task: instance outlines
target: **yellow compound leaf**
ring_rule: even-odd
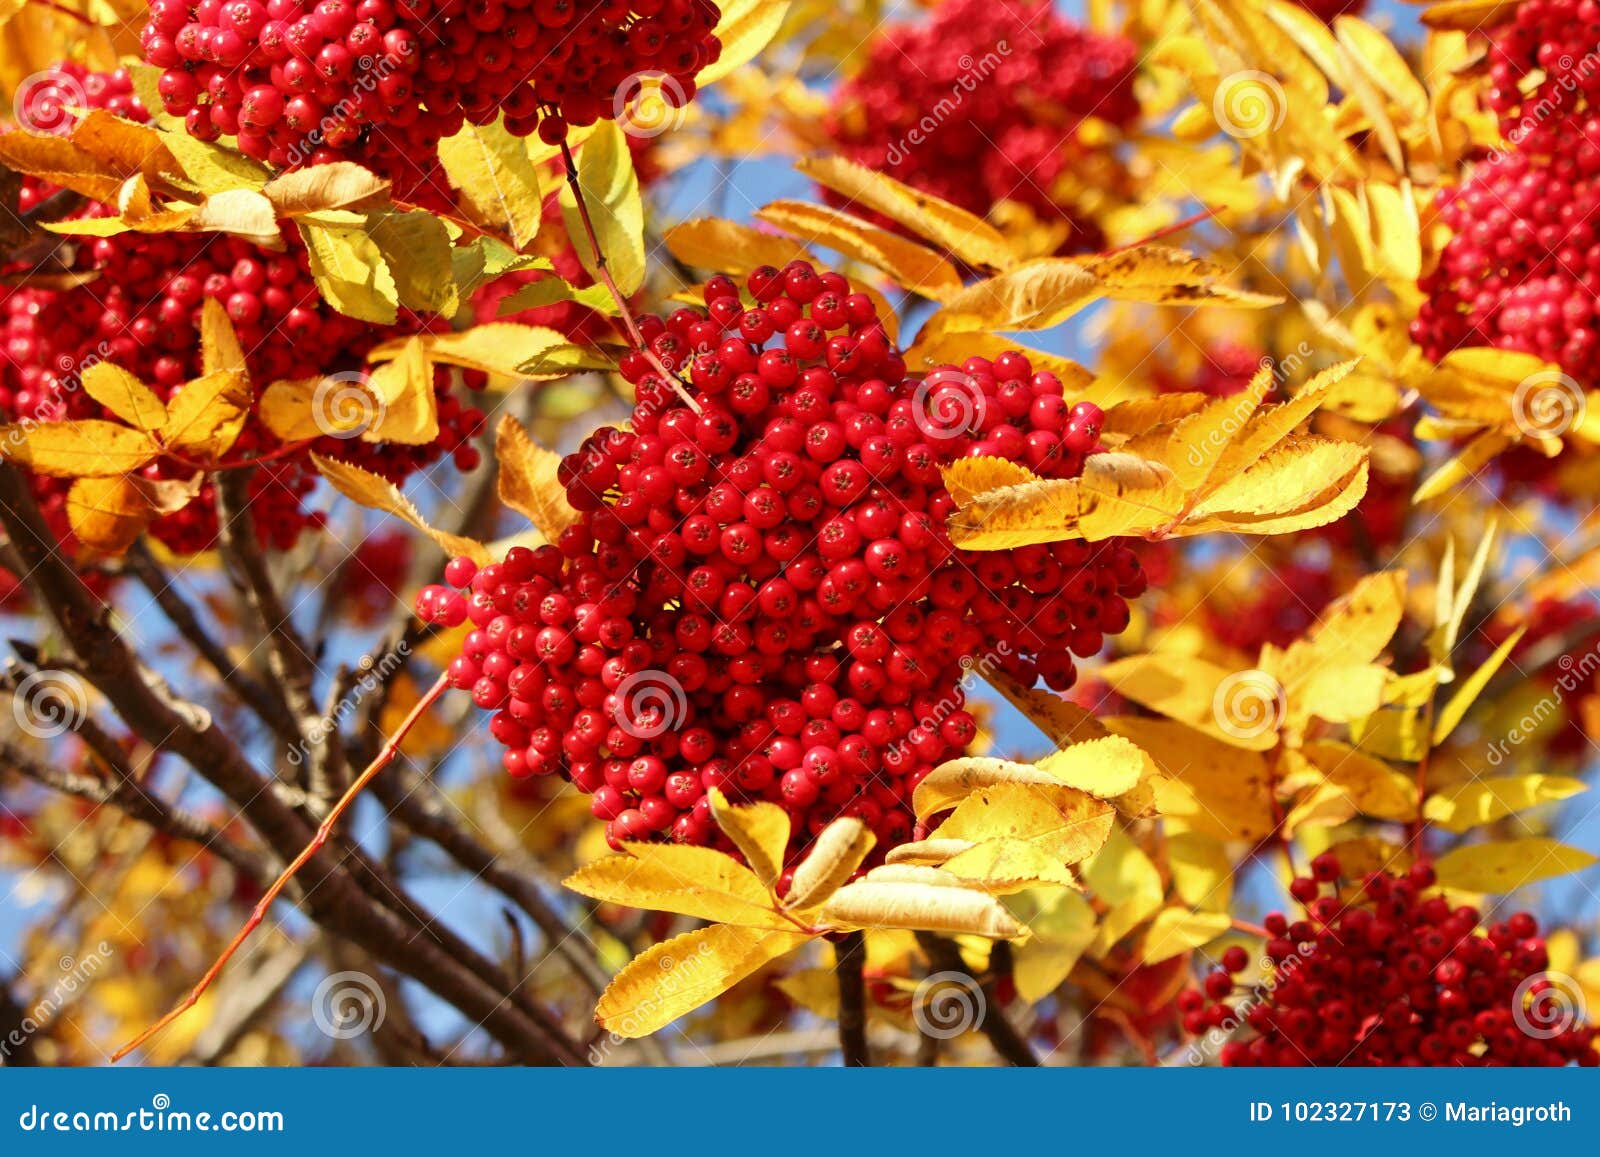
[[[876,842],[874,833],[856,817],[841,817],[828,824],[816,838],[810,851],[794,870],[790,888],[784,902],[786,908],[797,910],[809,909],[829,899],[859,867]]]
[[[1225,913],[1205,913],[1188,911],[1182,908],[1170,907],[1162,910],[1151,923],[1143,944],[1142,959],[1144,964],[1151,965],[1203,946],[1229,930],[1231,926],[1231,918]]]
[[[1458,848],[1437,859],[1435,866],[1440,886],[1482,893],[1506,893],[1533,882],[1583,870],[1600,862],[1594,854],[1542,837],[1527,837]]]
[[[1094,942],[1097,932],[1095,914],[1088,901],[1076,892],[1056,887],[1032,889],[1011,899],[1007,905],[1028,928],[1031,937],[1014,949],[1014,975],[1018,993],[1023,999],[1032,1002],[1040,1000],[1056,990],[1067,978],[1085,950]]]
[[[1009,894],[1034,885],[1049,884],[1077,887],[1076,879],[1067,867],[1035,844],[1015,839],[995,839],[984,841],[946,860],[941,866],[943,870],[963,880],[969,885],[994,894]]]
[[[489,550],[480,542],[438,530],[430,526],[415,507],[394,484],[379,476],[354,465],[313,453],[311,459],[319,471],[340,493],[362,505],[397,517],[426,534],[451,555],[464,555],[483,566],[492,560]]]
[[[761,231],[746,225],[718,218],[699,218],[684,222],[666,231],[663,240],[672,255],[687,266],[741,276],[762,265],[769,265],[781,269],[791,261],[811,259],[805,247],[786,237]]]
[[[1004,236],[989,223],[962,208],[853,161],[834,156],[801,159],[796,166],[800,172],[846,198],[848,202],[876,212],[896,222],[968,265],[1003,270],[1010,268],[1017,260]]]
[[[933,299],[944,299],[961,289],[961,279],[955,268],[935,251],[831,207],[796,201],[777,201],[757,211],[756,216],[809,244],[821,245],[878,268],[904,288]]]
[[[338,311],[361,320],[383,325],[393,325],[398,315],[398,288],[378,245],[361,227],[323,224],[302,219],[297,224],[307,249],[311,273],[323,298]]]
[[[977,790],[1000,784],[1034,784],[1049,787],[1061,782],[1047,772],[1030,764],[989,757],[965,757],[946,762],[933,769],[914,790],[913,801],[918,818],[923,819],[952,808]]]
[[[1118,536],[1148,534],[1171,523],[1183,510],[1186,495],[1168,468],[1130,454],[1107,452],[1091,456],[1079,478],[1027,481],[980,493],[950,516],[951,541],[966,549],[993,550],[1073,538],[1097,541]]]
[[[952,333],[990,330],[1013,331],[1050,329],[1099,297],[1099,281],[1076,262],[1051,258],[1033,262],[976,284],[950,297],[924,328],[925,339]]]
[[[1435,746],[1442,744],[1460,722],[1523,637],[1527,626],[1520,626],[1502,642],[1483,664],[1464,680],[1440,710],[1433,729],[1432,741]]]
[[[222,302],[214,298],[206,298],[202,306],[201,337],[203,372],[207,375],[224,372],[247,376],[245,355],[232,322]]]
[[[459,206],[476,223],[504,233],[514,248],[521,250],[535,238],[541,225],[542,197],[538,172],[522,141],[508,133],[499,121],[485,126],[465,125],[458,133],[439,142],[438,156],[452,186],[460,192]]]
[[[1024,935],[1026,930],[993,897],[971,887],[895,880],[893,876],[881,881],[869,876],[839,889],[821,909],[821,917],[831,926],[840,930],[885,928],[927,931],[952,935],[973,935],[993,939],[1012,939]]]
[[[417,311],[453,315],[465,291],[455,282],[455,254],[448,229],[442,221],[427,212],[400,212],[379,209],[368,216],[368,233],[391,270],[400,304]]]
[[[363,381],[344,381],[334,378],[309,378],[274,382],[263,393],[256,408],[263,424],[283,442],[299,442],[327,435],[339,436],[360,430],[366,424],[376,404]]]
[[[170,399],[167,418],[160,432],[161,441],[169,450],[203,462],[219,461],[237,440],[249,416],[253,400],[251,388],[242,374],[229,370],[208,373],[184,385]]]
[[[1094,945],[1097,954],[1103,954],[1162,907],[1163,887],[1160,872],[1139,846],[1122,831],[1115,831],[1102,850],[1081,867],[1085,882],[1106,911],[1101,918]]]
[[[722,831],[734,842],[763,886],[771,890],[782,873],[785,852],[790,838],[790,820],[783,808],[769,802],[759,802],[744,806],[732,806],[721,791],[713,788],[709,795],[712,817]]]
[[[963,839],[979,842],[989,839],[1016,839],[1030,842],[1063,864],[1074,864],[1092,855],[1103,845],[1113,827],[1115,812],[1111,806],[1071,787],[1014,783],[1004,783],[981,788],[966,798],[932,835],[941,839]]]
[[[1347,514],[1366,493],[1368,474],[1367,449],[1354,443],[1315,438],[1290,439],[1238,475],[1228,479],[1194,507],[1174,533],[1188,535],[1221,531],[1251,534],[1278,534],[1325,525]]]
[[[495,456],[499,466],[498,489],[501,502],[527,517],[546,540],[552,542],[580,517],[569,504],[565,490],[556,479],[561,456],[535,443],[517,420],[506,414],[496,428]]]
[[[1426,819],[1452,832],[1461,833],[1534,806],[1566,799],[1587,790],[1587,785],[1574,778],[1535,773],[1472,781],[1448,793],[1429,797],[1424,804],[1423,814]]]
[[[1417,789],[1412,777],[1402,774],[1381,761],[1342,743],[1331,741],[1308,743],[1302,750],[1304,755],[1355,807],[1359,813],[1379,819],[1407,823],[1417,817]]]
[[[1102,799],[1113,799],[1132,791],[1152,767],[1148,757],[1134,744],[1121,736],[1106,736],[1065,747],[1039,761],[1037,766],[1058,781]]]
[[[597,355],[586,354],[559,331],[509,322],[492,322],[454,333],[431,335],[424,339],[429,357],[432,361],[510,378],[528,375],[526,368],[533,361],[565,351],[572,352],[573,368],[608,368],[609,362]],[[396,352],[399,347],[387,344],[373,353],[374,358]]]
[[[1079,264],[1099,285],[1103,295],[1114,299],[1168,305],[1223,305],[1235,307],[1263,308],[1281,303],[1281,297],[1235,289],[1221,283],[1225,271],[1215,264],[1182,250],[1160,246],[1142,246],[1107,256],[1081,259]]]
[[[625,853],[606,857],[582,867],[563,882],[565,886],[592,899],[756,928],[794,929],[793,925],[773,910],[773,899],[754,872],[724,853],[695,845],[625,844]]]
[[[632,295],[643,284],[646,271],[643,212],[637,177],[623,130],[613,121],[602,121],[577,153],[577,181],[582,191],[605,262],[622,295]],[[597,280],[601,280],[570,185],[562,185],[560,200],[563,222],[585,268]]]
[[[150,388],[129,372],[108,362],[98,362],[81,372],[81,384],[88,395],[134,429],[149,433],[159,430],[165,422],[167,414],[166,405]]]
[[[1180,899],[1192,908],[1224,912],[1232,896],[1232,864],[1223,841],[1213,836],[1198,832],[1173,832],[1166,837],[1166,859],[1174,890]]]
[[[596,1019],[600,1026],[629,1040],[647,1036],[706,1003],[771,962],[806,943],[810,938],[795,931],[764,931],[720,924],[686,933],[650,947],[628,964],[610,983],[597,1004]]]
[[[290,217],[332,210],[355,209],[381,199],[388,194],[390,183],[351,160],[315,165],[278,176],[263,186],[260,191],[271,203],[279,216]]]
[[[151,461],[159,454],[159,447],[149,434],[110,421],[87,419],[0,427],[0,443],[15,461],[37,473],[58,477],[105,477],[133,473]]]
[[[1265,758],[1260,754],[1210,736],[1172,720],[1119,716],[1103,720],[1109,730],[1129,738],[1153,759],[1162,776],[1155,783],[1156,809],[1168,819],[1168,825],[1226,840],[1260,840],[1274,828],[1270,779]]]
[[[406,341],[396,357],[375,367],[366,378],[365,387],[377,403],[376,412],[361,434],[363,441],[427,446],[438,438],[439,429],[433,367],[422,339],[414,337]]]

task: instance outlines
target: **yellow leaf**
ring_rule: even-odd
[[[1309,437],[1290,439],[1236,476],[1229,478],[1194,507],[1179,529],[1185,535],[1223,531],[1247,534],[1276,534],[1326,525],[1349,513],[1366,493],[1368,474],[1367,449],[1354,443]]]
[[[764,887],[771,889],[782,873],[785,854],[790,836],[790,821],[787,813],[775,803],[759,802],[745,806],[733,806],[719,790],[713,788],[709,794],[712,816],[720,829],[734,842]]]
[[[1522,0],[1444,0],[1425,9],[1420,17],[1428,28],[1476,33],[1500,23],[1510,17]]]
[[[1119,831],[1114,833],[1101,851],[1081,868],[1085,881],[1097,900],[1107,908],[1100,921],[1094,948],[1099,955],[1107,952],[1126,935],[1160,909],[1163,902],[1163,889],[1160,873],[1148,856],[1125,834]]]
[[[695,77],[697,87],[703,87],[727,76],[738,68],[754,59],[771,41],[782,25],[790,7],[790,0],[723,0],[714,34],[721,43],[721,52],[717,60],[700,70]]]
[[[1211,835],[1193,831],[1170,833],[1166,839],[1166,860],[1176,894],[1192,908],[1225,912],[1232,895],[1233,866],[1222,841]]]
[[[1061,782],[1040,767],[991,757],[964,757],[946,762],[932,770],[915,789],[913,799],[917,816],[922,819],[950,809],[975,791],[1000,784],[1034,784],[1048,787]]]
[[[1219,282],[1225,271],[1218,266],[1182,250],[1159,246],[1141,246],[1106,256],[1081,259],[1082,268],[1099,284],[1103,295],[1114,299],[1168,305],[1219,305],[1259,308],[1282,303],[1278,296],[1233,289]]]
[[[1195,656],[1162,652],[1128,657],[1105,666],[1100,673],[1113,690],[1140,705],[1230,745],[1254,751],[1265,751],[1276,745],[1287,708],[1285,689],[1268,672],[1253,669],[1237,673]]]
[[[149,434],[110,421],[87,419],[0,427],[0,444],[7,445],[11,457],[34,472],[57,477],[104,477],[127,474],[138,470],[158,456],[159,447]]]
[[[1008,906],[1028,928],[1031,938],[1013,949],[1014,977],[1018,993],[1024,1000],[1035,1002],[1050,994],[1066,979],[1082,954],[1094,941],[1096,934],[1095,915],[1087,900],[1076,892],[1059,888],[1039,888],[1013,898]]]
[[[993,358],[1006,351],[1020,352],[1027,358],[1035,372],[1051,372],[1062,380],[1065,395],[1069,398],[1089,388],[1095,377],[1088,369],[1069,359],[1017,343],[994,334],[976,333],[929,334],[924,332],[903,356],[913,372],[960,364],[973,356]]]
[[[302,220],[297,224],[307,248],[311,271],[322,297],[338,311],[358,319],[382,325],[394,325],[398,315],[398,288],[378,246],[362,228],[328,225]]]
[[[290,217],[325,211],[358,208],[386,196],[390,183],[358,164],[347,160],[311,166],[277,176],[259,190],[271,203],[279,216]]]
[[[422,339],[414,337],[407,340],[396,357],[374,368],[367,377],[365,387],[377,403],[376,415],[360,434],[363,441],[427,446],[438,438],[439,430],[433,368]]]
[[[1076,885],[1076,879],[1068,868],[1036,844],[1016,839],[1003,838],[986,840],[953,856],[941,865],[942,869],[974,886],[995,894],[1005,894],[1039,884]]]
[[[794,870],[790,888],[784,902],[786,908],[800,910],[811,908],[829,899],[859,867],[876,842],[874,833],[856,817],[842,817],[830,823],[816,838],[810,851]]]
[[[208,297],[202,305],[201,338],[204,375],[229,372],[248,377],[245,356],[230,317],[222,303],[217,299]]]
[[[312,453],[311,458],[319,471],[340,493],[362,505],[397,517],[425,533],[450,554],[467,556],[483,566],[491,560],[490,552],[481,542],[434,529],[429,525],[416,508],[393,483],[359,467]]]
[[[1385,650],[1399,627],[1405,608],[1406,573],[1401,570],[1390,570],[1362,577],[1348,594],[1328,608],[1304,639],[1291,644],[1278,668],[1286,683],[1296,683],[1299,678],[1319,668],[1363,665],[1374,662]]]
[[[1450,735],[1526,632],[1526,626],[1518,628],[1502,642],[1483,664],[1464,680],[1439,712],[1433,729],[1432,742],[1437,747]]]
[[[805,247],[785,237],[760,231],[749,226],[717,218],[699,218],[684,222],[667,230],[663,239],[672,255],[687,266],[742,276],[763,264],[781,268],[794,260],[809,260],[810,256]]]
[[[765,931],[719,924],[693,931],[652,946],[629,963],[608,985],[596,1007],[596,1021],[604,1028],[624,1038],[635,1039],[649,1035],[709,1001],[769,963],[806,943],[810,937],[791,931]]]
[[[400,305],[417,311],[453,315],[464,292],[456,283],[453,266],[454,254],[448,229],[442,221],[427,212],[374,211],[368,218],[368,233],[392,272]]]
[[[633,295],[643,284],[646,272],[643,211],[636,174],[624,133],[613,121],[602,121],[577,153],[577,182],[582,191],[605,262],[622,295]],[[585,268],[600,281],[599,273],[570,185],[564,185],[559,196],[564,223]]]
[[[1231,917],[1225,913],[1210,913],[1192,912],[1178,907],[1167,907],[1157,914],[1145,936],[1141,957],[1144,964],[1151,965],[1203,946],[1229,930],[1231,926]]]
[[[1576,779],[1539,773],[1529,773],[1517,776],[1471,781],[1448,793],[1430,796],[1424,804],[1423,815],[1430,821],[1452,832],[1461,833],[1528,808],[1565,799],[1587,790],[1587,785]]]
[[[1460,847],[1436,860],[1435,868],[1440,886],[1482,893],[1507,893],[1532,882],[1584,870],[1600,861],[1592,854],[1543,837],[1528,837]]]
[[[131,373],[103,360],[92,365],[81,373],[81,384],[88,395],[134,429],[148,433],[159,430],[166,418],[166,406],[157,395]]]
[[[612,855],[583,866],[563,882],[566,887],[592,899],[750,927],[793,930],[795,926],[775,911],[773,900],[754,872],[729,856],[713,849],[686,844],[626,844],[624,854]]]
[[[1023,684],[996,667],[990,666],[979,670],[985,679],[1037,728],[1058,747],[1103,736],[1107,732],[1091,712],[1048,691]]]
[[[206,462],[219,461],[237,440],[249,416],[253,399],[248,380],[230,369],[209,373],[185,384],[173,393],[169,401],[167,418],[160,432],[161,441],[169,450]]]
[[[924,335],[930,337],[955,332],[991,330],[1011,331],[1048,329],[1069,317],[1100,296],[1100,282],[1080,265],[1069,260],[1049,258],[1029,263],[976,284],[950,297],[925,326]]]
[[[993,550],[1074,538],[1096,541],[1117,536],[1147,534],[1170,523],[1181,514],[1186,496],[1168,468],[1131,455],[1108,451],[1090,457],[1080,478],[1027,481],[978,494],[952,514],[948,525],[953,543],[966,549]]]
[[[932,835],[941,839],[964,839],[981,842],[987,839],[1016,839],[1032,843],[1063,864],[1074,864],[1094,854],[1104,843],[1113,827],[1115,812],[1111,806],[1087,794],[1068,787],[1007,783],[981,788],[965,799]]]
[[[367,426],[377,409],[377,402],[366,384],[365,375],[331,376],[273,382],[262,394],[256,410],[264,425],[281,441],[288,443],[310,440],[323,436],[345,437],[353,435]]]
[[[1383,820],[1407,823],[1417,817],[1417,789],[1411,778],[1396,771],[1384,763],[1347,745],[1330,740],[1308,744],[1302,749],[1305,756],[1362,814]]]
[[[955,935],[973,935],[993,939],[1011,939],[1024,935],[1025,930],[993,897],[969,887],[875,880],[870,872],[866,878],[838,889],[821,909],[822,918],[839,930],[879,928],[922,930]]]
[[[529,362],[559,350],[578,350],[564,334],[551,329],[508,322],[492,322],[454,333],[431,335],[424,339],[430,359],[437,362],[514,378],[520,376]],[[585,356],[578,359],[577,368],[608,368],[609,363],[599,357]],[[374,357],[396,351],[386,346],[374,352]]]
[[[492,229],[503,230],[514,248],[521,250],[537,236],[541,222],[542,197],[538,172],[522,141],[510,135],[499,121],[483,126],[465,125],[458,133],[439,142],[438,155],[451,184],[461,194],[460,207],[473,221]]]
[[[904,288],[935,299],[944,299],[959,290],[962,282],[954,267],[934,251],[841,211],[824,206],[795,201],[776,201],[757,211],[756,216],[807,243],[820,245],[871,265],[885,273]]]
[[[1156,808],[1168,818],[1167,828],[1194,831],[1225,840],[1257,841],[1270,834],[1274,826],[1270,777],[1264,756],[1211,737],[1172,720],[1119,716],[1102,720],[1109,731],[1127,737],[1151,757],[1164,777],[1155,783]]]
[[[1151,766],[1147,756],[1131,742],[1121,736],[1108,736],[1070,745],[1038,761],[1038,767],[1060,782],[1102,799],[1113,799],[1133,790]]]
[[[152,481],[138,477],[79,478],[74,480],[66,499],[66,508],[73,533],[86,549],[108,556],[120,556],[135,542],[152,519],[181,509],[198,494],[201,476],[197,474],[193,479]]]
[[[1006,240],[993,226],[968,211],[858,163],[832,156],[799,159],[796,169],[846,198],[850,204],[863,206],[894,221],[970,266],[1006,270],[1017,260]]]
[[[505,415],[496,428],[495,456],[499,466],[498,487],[500,502],[526,516],[547,541],[554,542],[561,532],[578,520],[579,514],[569,504],[565,490],[556,479],[561,456],[533,442],[523,427],[510,415]]]

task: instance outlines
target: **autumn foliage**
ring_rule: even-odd
[[[1600,968],[1588,882],[1599,860],[1587,796],[1600,729],[1596,381],[1594,17],[1590,0],[1447,0],[1389,28],[1345,5],[1243,0],[1089,6],[944,0],[889,14],[876,0],[157,0],[0,5],[0,528],[11,719],[0,731],[0,844],[23,969],[0,979],[0,1056],[8,1063],[602,1063],[1594,1065]]]

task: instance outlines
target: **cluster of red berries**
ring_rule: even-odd
[[[1530,0],[1489,34],[1490,106],[1499,113],[1508,145],[1478,164],[1466,182],[1442,195],[1438,216],[1453,232],[1435,268],[1420,281],[1425,300],[1412,327],[1412,336],[1434,360],[1463,345],[1485,345],[1524,352],[1557,364],[1584,389],[1600,383],[1600,231],[1594,219],[1600,206],[1600,122],[1588,99],[1600,81],[1592,60],[1595,28],[1600,26],[1600,6],[1593,0]],[[1522,86],[1530,75],[1543,78],[1526,93]]]
[[[839,814],[859,816],[890,847],[912,834],[911,791],[934,765],[964,750],[976,733],[961,684],[975,663],[1064,690],[1076,678],[1072,655],[1091,656],[1130,619],[1125,601],[1145,587],[1137,558],[1125,544],[1066,542],[981,554],[953,549],[944,526],[954,507],[939,468],[962,455],[1018,460],[1045,477],[1074,477],[1098,446],[1100,410],[1064,400],[1062,383],[1013,352],[912,378],[888,339],[871,300],[838,275],[798,262],[749,274],[750,308],[727,277],[707,284],[704,308],[641,321],[647,351],[628,355],[621,366],[638,393],[630,430],[601,429],[562,462],[559,476],[580,519],[552,546],[513,552],[480,571],[461,558],[418,599],[420,616],[446,625],[473,624],[449,678],[495,714],[491,726],[512,775],[562,773],[587,794],[613,842],[662,836],[702,845],[717,838],[705,795],[715,787],[737,799],[777,801],[792,814],[797,848]],[[693,386],[691,405],[659,371],[682,368]]]
[[[1359,16],[1365,11],[1369,0],[1296,0],[1300,5],[1327,23],[1331,25],[1338,16],[1344,15]]]
[[[1338,887],[1342,867],[1336,857],[1327,853],[1313,860],[1312,875],[1294,880],[1290,892],[1305,909],[1305,918],[1293,921],[1280,912],[1267,916],[1265,958],[1272,963],[1271,977],[1256,986],[1241,986],[1235,979],[1251,962],[1243,947],[1230,947],[1199,989],[1180,995],[1184,1029],[1192,1034],[1227,1033],[1246,1025],[1254,1035],[1224,1043],[1219,1057],[1224,1065],[1282,1067],[1314,1065],[1594,1066],[1600,1059],[1594,1048],[1597,1030],[1583,1023],[1575,998],[1548,972],[1549,958],[1534,917],[1522,911],[1483,930],[1477,907],[1453,907],[1440,895],[1425,895],[1436,881],[1431,867],[1418,865],[1402,876],[1375,872],[1343,894]]]
[[[720,14],[712,0],[313,0],[153,0],[142,40],[145,59],[164,70],[158,87],[164,104],[200,140],[234,135],[242,152],[284,169],[348,158],[393,179],[402,197],[432,190],[448,196],[437,175],[435,146],[467,124],[484,125],[503,115],[506,130],[521,137],[536,131],[550,143],[565,138],[567,126],[626,116],[647,83],[659,87],[662,99],[680,106],[694,96],[696,74],[721,54],[713,31]]]
[[[1526,0],[1516,5],[1503,23],[1490,30],[1487,62],[1490,86],[1484,100],[1501,118],[1502,133],[1514,144],[1535,122],[1569,114],[1600,96],[1600,69],[1596,69],[1592,58],[1600,31],[1600,4],[1593,0]]]
[[[236,237],[214,234],[129,234],[86,240],[73,251],[64,245],[51,259],[67,258],[73,271],[94,275],[89,282],[69,288],[26,287],[10,290],[0,304],[0,414],[31,422],[107,416],[81,387],[81,375],[98,361],[116,364],[148,383],[163,399],[202,372],[198,317],[206,298],[223,302],[246,354],[248,370],[257,390],[274,381],[360,371],[368,351],[386,339],[421,332],[437,323],[408,315],[396,327],[378,327],[339,314],[320,299],[297,233],[284,232],[285,251],[273,252]],[[434,381],[441,436],[426,446],[405,446],[326,436],[305,448],[350,462],[397,482],[449,452],[462,470],[476,467],[479,451],[468,442],[482,424],[482,412],[452,396],[453,376],[441,367]],[[265,540],[287,546],[314,517],[300,509],[300,500],[313,484],[306,451],[263,461],[251,478],[253,512]],[[215,534],[214,510],[207,491],[183,510],[156,521],[152,532],[174,550],[188,554],[209,547]],[[84,74],[64,65],[59,72],[80,85],[97,107],[121,107],[134,119],[144,118],[126,73]],[[230,460],[270,456],[282,447],[264,425],[251,421],[230,450]],[[47,517],[65,537],[65,481],[40,477],[36,484]],[[29,178],[19,196],[23,212],[54,195],[55,187]],[[146,469],[151,478],[191,477],[195,465],[162,459]],[[111,210],[92,204],[81,215],[100,216]]]
[[[1130,39],[1083,30],[1058,14],[1047,0],[997,4],[982,0],[945,0],[925,24],[897,26],[875,40],[860,73],[839,87],[824,127],[843,155],[984,216],[1000,200],[1023,203],[1044,221],[1066,221],[1072,228],[1062,250],[1089,253],[1105,243],[1094,211],[1116,202],[1115,190],[1127,182],[1122,165],[1110,149],[1088,141],[1079,130],[1090,117],[1123,129],[1140,116],[1133,85],[1138,47]]]

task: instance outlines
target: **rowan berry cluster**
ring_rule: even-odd
[[[662,98],[680,107],[695,95],[695,75],[721,53],[713,31],[720,14],[712,0],[203,0],[152,0],[142,42],[146,61],[163,69],[159,89],[164,107],[202,141],[233,135],[244,153],[284,169],[348,158],[393,179],[400,196],[448,192],[437,173],[436,145],[468,124],[486,125],[503,115],[506,130],[520,137],[536,131],[551,143],[565,138],[568,127],[626,115],[646,85],[659,88]]]
[[[1600,124],[1587,99],[1600,80],[1594,57],[1595,0],[1529,0],[1509,22],[1490,31],[1488,104],[1500,114],[1508,146],[1479,163],[1466,182],[1442,195],[1438,216],[1453,231],[1435,269],[1419,283],[1426,298],[1412,326],[1413,337],[1434,360],[1461,346],[1484,345],[1529,353],[1556,364],[1586,389],[1600,384],[1600,236],[1595,217],[1600,205]],[[1535,73],[1542,78],[1525,93],[1521,85]]]
[[[1100,410],[1065,400],[1060,380],[1011,352],[914,377],[890,344],[871,300],[839,276],[801,262],[748,275],[749,308],[732,280],[716,277],[705,289],[706,307],[641,321],[647,351],[628,355],[621,368],[638,392],[630,430],[601,429],[562,462],[559,477],[579,518],[552,546],[515,550],[482,570],[459,558],[417,601],[425,621],[473,625],[449,678],[488,711],[511,775],[563,774],[591,797],[612,841],[665,837],[700,845],[718,840],[706,793],[779,803],[791,813],[798,848],[839,815],[857,815],[890,847],[912,835],[911,792],[933,766],[965,750],[977,728],[965,705],[964,677],[976,663],[1063,690],[1076,678],[1072,655],[1091,656],[1130,619],[1125,601],[1145,588],[1137,558],[1125,544],[1066,542],[981,554],[953,548],[944,525],[954,507],[939,468],[964,455],[1017,460],[1045,477],[1074,477],[1098,446]],[[660,369],[686,370],[694,403],[682,401]]]
[[[984,216],[1001,200],[1019,201],[1045,222],[1066,221],[1072,228],[1062,250],[1089,253],[1105,243],[1094,211],[1116,201],[1114,191],[1127,181],[1115,153],[1080,130],[1088,117],[1124,129],[1140,116],[1134,86],[1137,46],[1129,39],[1084,30],[1059,15],[1046,0],[993,5],[985,0],[945,0],[924,23],[896,27],[875,39],[860,73],[839,87],[824,127],[843,155]]]
[[[165,399],[202,372],[199,316],[207,298],[223,302],[240,341],[256,389],[278,380],[360,373],[368,350],[394,337],[422,332],[436,323],[409,314],[392,327],[375,326],[338,313],[320,300],[299,235],[289,229],[282,252],[269,251],[241,238],[218,234],[129,234],[87,239],[71,254],[63,271],[93,276],[85,283],[64,288],[26,287],[11,290],[0,303],[0,413],[14,421],[34,422],[108,416],[81,386],[81,375],[97,362],[110,362],[132,372]],[[253,513],[264,540],[286,547],[316,518],[299,507],[313,483],[307,453],[320,451],[398,481],[450,452],[462,470],[476,466],[479,452],[468,441],[482,423],[482,413],[453,396],[450,372],[440,368],[434,384],[441,434],[435,442],[419,446],[366,442],[357,438],[321,437],[297,453],[270,459],[256,468],[250,483]],[[151,533],[182,554],[210,547],[217,527],[209,492],[205,490],[183,510],[155,521]],[[120,109],[133,119],[144,119],[125,72],[91,75],[66,64],[55,71],[82,87],[95,107]],[[239,460],[275,454],[283,447],[262,424],[251,420],[228,453]],[[65,481],[40,477],[35,482],[47,520],[66,538]],[[29,178],[19,194],[25,212],[58,192],[54,186]],[[195,464],[161,459],[145,469],[151,478],[191,477]],[[90,204],[79,216],[106,216],[109,207]]]
[[[1477,907],[1455,907],[1431,890],[1436,878],[1430,866],[1419,865],[1403,875],[1372,873],[1346,891],[1339,890],[1341,867],[1336,857],[1326,853],[1312,862],[1312,875],[1294,880],[1290,891],[1306,912],[1298,921],[1276,912],[1265,920],[1270,978],[1257,987],[1237,981],[1251,961],[1243,947],[1230,948],[1199,990],[1189,989],[1179,997],[1185,1031],[1198,1035],[1248,1026],[1253,1035],[1224,1044],[1220,1060],[1230,1066],[1370,1065],[1551,1066],[1597,1064],[1596,1029],[1581,1022],[1575,1000],[1546,972],[1550,960],[1535,919],[1524,911],[1484,928]]]

